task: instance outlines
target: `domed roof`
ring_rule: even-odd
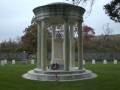
[[[74,5],[69,3],[61,2],[55,2],[53,3],[48,4],[41,6],[39,6],[33,9],[33,11],[38,8],[48,6],[53,6],[57,5],[58,7],[58,5],[65,6],[71,6],[81,8],[85,10],[85,9],[79,6]]]
[[[73,4],[61,2],[54,2],[56,3],[51,3],[46,5],[56,5],[60,4],[69,5],[73,5]]]
[[[56,3],[52,3],[45,5],[37,7],[34,9],[33,8],[34,15],[35,13],[35,18],[38,22],[39,21],[46,18],[50,20],[49,21],[54,23],[58,22],[58,21],[62,23],[64,20],[62,19],[67,18],[69,18],[70,22],[75,22],[77,20],[81,20],[83,19],[83,15],[85,11],[85,9],[79,6],[74,5],[72,4],[60,2],[54,2]]]

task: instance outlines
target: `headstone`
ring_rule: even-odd
[[[31,64],[34,64],[34,60],[31,60]]]
[[[103,60],[103,64],[107,64],[107,60]]]
[[[1,60],[1,66],[4,66],[4,60]]]
[[[95,64],[95,60],[93,58],[92,63],[93,64]]]
[[[26,56],[26,52],[24,50],[22,54],[22,59],[21,64],[27,64]]]
[[[114,64],[117,64],[117,60],[114,60]]]
[[[12,64],[15,64],[15,60],[12,60]]]
[[[4,64],[7,64],[7,59],[4,59]]]
[[[85,64],[85,60],[83,60],[83,64]]]

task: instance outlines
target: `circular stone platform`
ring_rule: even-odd
[[[78,70],[76,66],[75,68],[71,68],[70,71],[58,70],[51,70],[47,69],[46,71],[41,71],[41,69],[37,69],[37,68],[33,70],[28,71],[28,73],[22,75],[23,78],[34,80],[47,81],[55,81],[55,76],[57,75],[58,80],[61,81],[72,81],[81,80],[93,78],[98,76],[97,75],[93,73],[89,70],[84,69],[82,70]]]

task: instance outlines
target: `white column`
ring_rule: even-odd
[[[69,71],[69,21],[66,17],[64,20],[64,52],[63,50],[64,54],[64,69],[65,71]]]
[[[42,20],[41,25],[41,69],[42,71],[46,71],[46,27],[45,22],[46,21]]]
[[[70,25],[70,66],[72,69],[75,65],[75,51],[74,48],[75,50],[74,45],[74,36],[73,25]]]
[[[37,40],[37,68],[40,69],[41,69],[41,23],[37,23],[38,27],[38,31]]]
[[[84,69],[83,68],[83,45],[82,32],[82,21],[80,19],[78,22],[78,70]]]
[[[56,36],[56,25],[53,25],[52,28],[52,61],[54,58],[54,40]]]

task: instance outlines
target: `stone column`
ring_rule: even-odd
[[[53,25],[52,28],[52,61],[54,58],[54,40],[56,36],[56,25]]]
[[[63,49],[64,55],[64,69],[65,71],[69,71],[69,22],[68,18],[65,18],[64,21],[64,51]]]
[[[82,21],[80,19],[78,22],[78,70],[84,69],[83,68],[83,44],[82,31]]]
[[[38,29],[37,42],[37,68],[40,69],[41,69],[41,23],[37,23]]]
[[[70,68],[73,68],[75,65],[75,51],[74,48],[75,50],[74,45],[74,34],[73,25],[70,25]]]
[[[45,20],[42,20],[41,25],[41,69],[42,71],[46,71],[46,29]]]

